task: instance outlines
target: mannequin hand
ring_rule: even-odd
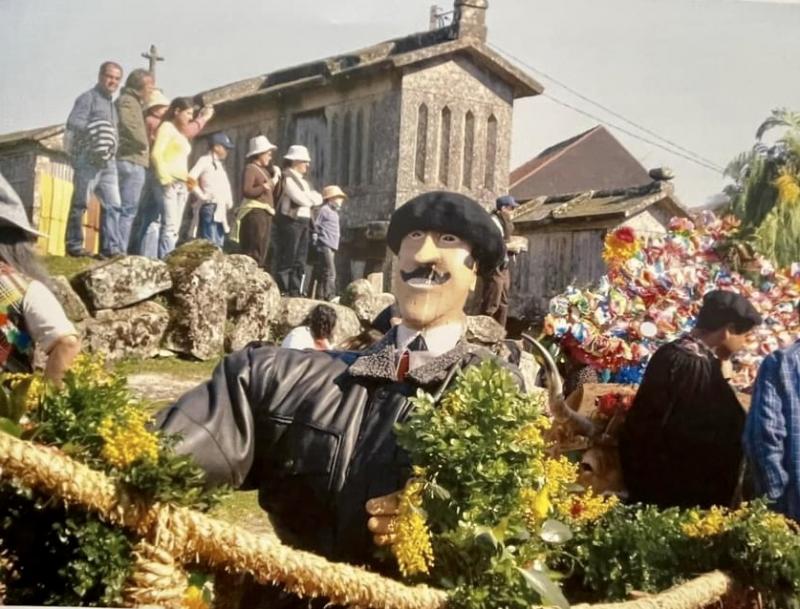
[[[366,504],[366,511],[370,517],[367,523],[368,528],[372,534],[374,543],[379,546],[384,546],[393,544],[395,540],[395,535],[393,531],[395,520],[399,512],[399,497],[401,490],[391,494],[369,500]]]

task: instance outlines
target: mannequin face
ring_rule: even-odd
[[[463,309],[470,292],[474,289],[477,279],[477,266],[471,255],[471,246],[455,235],[433,231],[415,230],[406,235],[400,245],[394,279],[394,292],[403,322],[413,329],[420,330],[462,320],[464,316]]]

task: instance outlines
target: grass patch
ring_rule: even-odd
[[[99,263],[98,261],[91,258],[84,257],[58,256],[45,256],[41,258],[44,266],[50,275],[63,275],[70,279],[77,274]]]
[[[258,504],[257,495],[258,491],[234,491],[224,498],[219,506],[212,510],[211,515],[222,520],[238,525],[254,533],[270,532],[272,528],[267,516]]]
[[[132,374],[153,373],[167,375],[182,379],[209,378],[214,368],[219,363],[220,358],[204,361],[187,360],[174,357],[172,358],[137,359],[124,359],[114,365],[115,371],[122,375],[127,376]]]

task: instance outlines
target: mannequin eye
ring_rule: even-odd
[[[451,234],[442,234],[439,239],[442,243],[446,244],[451,245],[457,244],[461,242],[461,239],[455,235]]]
[[[415,230],[407,234],[408,238],[416,240],[423,238],[425,234],[423,231],[419,230]]]

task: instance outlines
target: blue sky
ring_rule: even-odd
[[[612,124],[625,124],[532,71],[543,71],[622,115],[721,165],[752,144],[756,127],[775,106],[800,107],[800,3],[796,0],[491,0],[488,16],[490,44],[523,60],[551,95],[522,100],[515,107],[511,167],[521,164],[547,146],[602,122],[560,106],[552,97],[578,107]],[[427,28],[430,0],[350,0],[339,2],[313,0],[230,0],[223,2],[172,0],[0,0],[0,74],[0,133],[63,122],[75,97],[93,84],[100,60],[113,57],[128,69],[145,64],[138,55],[154,42],[168,61],[159,65],[159,84],[170,95],[184,95],[301,62],[357,48]],[[675,171],[678,194],[686,204],[700,204],[720,190],[724,182],[720,175],[611,129],[646,167],[668,165]],[[451,7],[449,0],[439,0],[439,5]]]

